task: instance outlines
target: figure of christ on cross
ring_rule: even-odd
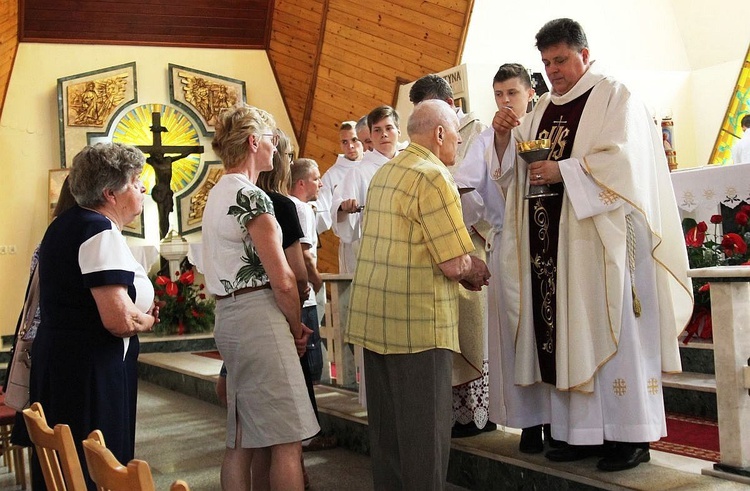
[[[145,162],[151,165],[155,172],[155,184],[151,194],[157,205],[159,220],[160,239],[164,238],[169,230],[169,215],[173,210],[173,191],[171,190],[172,164],[194,153],[201,153],[205,150],[203,146],[163,146],[161,142],[161,133],[169,130],[160,124],[161,112],[153,112],[151,131],[153,135],[153,144],[149,146],[141,145],[137,146],[142,152],[149,155]]]

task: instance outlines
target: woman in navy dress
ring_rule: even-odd
[[[144,270],[132,255],[121,233],[122,228],[142,212],[145,188],[139,178],[145,158],[136,148],[119,144],[98,144],[86,147],[75,157],[69,178],[71,191],[78,204],[53,221],[42,240],[39,257],[41,322],[32,348],[33,356],[30,387],[31,401],[41,402],[50,427],[62,423],[70,425],[90,490],[95,488],[87,473],[80,442],[93,430],[101,429],[107,446],[121,462],[128,462],[134,455],[137,382],[138,333],[149,331],[158,320],[158,311],[153,302],[153,287]],[[41,471],[35,455],[32,464],[33,489],[44,489]]]

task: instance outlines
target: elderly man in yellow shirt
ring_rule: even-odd
[[[460,138],[456,113],[442,100],[429,100],[416,105],[407,126],[411,144],[397,156],[382,166],[373,177],[369,187],[357,267],[354,276],[346,341],[364,347],[370,448],[375,489],[441,490],[445,484],[450,446],[452,403],[451,374],[453,351],[458,351],[458,283],[469,289],[478,290],[488,283],[489,272],[484,262],[469,255],[474,247],[462,219],[459,195],[447,166],[454,164]]]

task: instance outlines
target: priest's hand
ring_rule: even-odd
[[[558,161],[546,160],[531,163],[528,168],[529,174],[529,181],[531,185],[548,185],[562,182],[562,176],[559,167]]]

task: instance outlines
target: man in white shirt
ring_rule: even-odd
[[[733,146],[731,151],[734,164],[739,164],[750,163],[750,130],[750,115],[745,115],[742,119],[741,123],[744,134],[740,140]]]
[[[308,298],[303,302],[301,322],[314,331],[308,342],[307,351],[303,358],[307,357],[313,382],[319,382],[321,377],[323,364],[317,310],[317,304],[315,294],[321,289],[323,282],[320,274],[317,269],[317,248],[318,240],[315,228],[315,214],[309,202],[316,200],[322,185],[317,164],[313,159],[295,159],[291,166],[290,198],[295,204],[301,228],[304,234],[300,242],[311,288]]]

